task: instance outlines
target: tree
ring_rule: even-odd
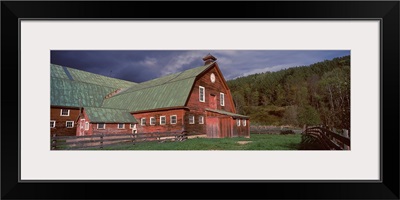
[[[296,106],[287,106],[284,113],[282,120],[282,124],[291,125],[295,125],[295,126],[299,125],[297,118],[298,112],[298,107]]]
[[[315,108],[309,105],[305,105],[299,109],[298,116],[298,121],[300,125],[305,125],[303,124],[310,125],[317,125],[321,124],[321,120],[318,112]]]

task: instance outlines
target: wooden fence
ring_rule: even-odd
[[[166,141],[183,141],[187,139],[187,135],[185,131],[183,132],[161,132],[147,133],[125,134],[96,134],[88,136],[57,136],[55,133],[51,139],[51,150],[63,149],[67,150],[93,148],[98,148],[102,149],[108,146],[113,146],[123,144],[130,144],[134,145],[137,143],[151,141],[165,142]]]
[[[322,127],[311,127],[309,128],[308,128],[303,132],[304,136],[302,140],[302,144],[307,148],[307,143],[311,143],[309,142],[304,142],[306,141],[310,141],[308,137],[311,137],[312,141],[316,141],[321,149],[328,150],[350,150],[350,138],[336,133]]]

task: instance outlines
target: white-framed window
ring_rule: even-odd
[[[130,129],[134,129],[135,128],[135,124],[130,124]]]
[[[89,122],[85,122],[85,130],[89,130]]]
[[[141,118],[141,126],[145,126],[146,124],[146,118]]]
[[[243,119],[242,122],[243,126],[246,126],[246,119]]]
[[[177,115],[171,115],[170,118],[170,123],[172,124],[176,124],[177,122]]]
[[[189,118],[189,124],[195,124],[195,117],[192,115],[190,115]]]
[[[166,116],[160,116],[160,125],[165,125],[166,123]]]
[[[205,88],[201,86],[199,86],[199,101],[201,102],[205,102]]]
[[[240,119],[236,119],[237,126],[240,126]]]
[[[50,120],[50,128],[55,128],[56,121],[54,120]]]
[[[223,103],[225,102],[224,99],[224,93],[220,93],[220,105],[222,106],[226,105]]]
[[[73,128],[74,126],[74,121],[66,121],[66,128]]]
[[[150,125],[155,125],[156,123],[156,118],[154,117],[150,117]]]
[[[199,116],[199,124],[204,124],[204,116]]]
[[[123,123],[119,123],[118,125],[118,129],[124,129],[125,128],[125,124]]]
[[[69,116],[70,114],[70,110],[68,109],[61,109],[60,114],[60,116]]]
[[[105,124],[103,123],[98,123],[97,125],[97,129],[105,129]]]

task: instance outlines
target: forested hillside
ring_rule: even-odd
[[[275,72],[268,72],[241,77],[228,82],[236,107],[238,113],[250,116],[251,124],[274,125],[292,125],[301,126],[305,124],[312,125],[316,125],[323,124],[332,127],[350,129],[350,56],[341,57],[313,64],[309,66],[303,66],[285,69]]]

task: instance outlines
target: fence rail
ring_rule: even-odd
[[[287,126],[269,126],[255,125],[251,125],[250,128],[250,132],[258,134],[279,134],[283,131],[289,130],[293,130],[296,133],[300,133],[304,130],[295,127]]]
[[[350,150],[350,139],[351,138],[340,135],[325,128],[321,127],[310,127],[305,130],[303,134],[304,134],[305,138],[304,137],[302,143],[306,145],[304,141],[308,140],[307,136],[308,137],[311,137],[315,139],[314,141],[317,141],[322,149],[329,150]]]
[[[55,133],[51,138],[51,150],[62,149],[76,149],[95,148],[99,148],[101,149],[105,147],[110,146],[118,145],[124,143],[135,145],[137,143],[149,141],[156,141],[160,142],[169,141],[183,141],[187,139],[187,134],[184,130],[183,132],[162,132],[146,133],[124,134],[95,134],[88,136],[57,136]]]

